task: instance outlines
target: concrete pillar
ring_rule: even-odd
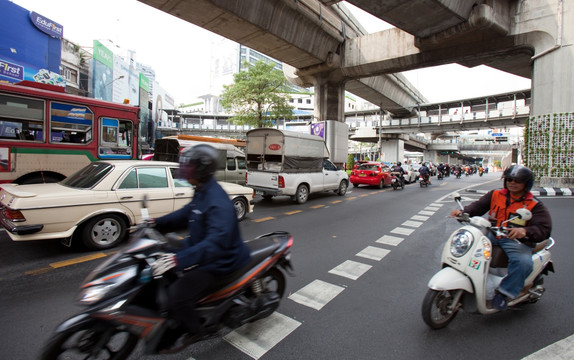
[[[389,162],[395,162],[399,161],[404,162],[404,140],[400,139],[392,139],[390,140],[386,140],[382,142],[381,150],[382,152],[382,161]]]
[[[574,52],[572,45],[574,38],[574,22],[570,21],[574,15],[574,5],[572,1],[556,0],[544,2],[548,11],[543,13],[539,11],[534,14],[540,15],[535,19],[538,32],[529,34],[528,41],[535,49],[533,59],[531,116],[527,130],[525,158],[527,164],[534,172],[541,186],[569,187],[573,185],[574,171],[574,160],[569,152],[563,150],[572,146],[574,139],[574,90],[572,86],[574,79]]]

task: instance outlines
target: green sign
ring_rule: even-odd
[[[139,82],[139,87],[143,89],[149,93],[150,86],[150,82],[148,78],[144,75],[140,73]]]
[[[94,59],[100,62],[110,69],[113,69],[113,52],[108,49],[102,44],[98,41],[94,39],[94,46],[93,55]]]

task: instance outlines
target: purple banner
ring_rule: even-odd
[[[4,76],[19,80],[23,80],[24,78],[24,67],[8,62],[4,60],[0,59],[0,76]]]
[[[316,135],[324,138],[324,122],[319,122],[321,123],[315,123],[311,124],[311,133],[312,135]]]
[[[35,27],[41,31],[53,37],[58,38],[63,38],[63,26],[37,13],[32,11],[30,15],[31,20]]]

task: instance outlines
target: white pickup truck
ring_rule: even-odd
[[[299,204],[305,203],[311,193],[326,191],[333,191],[342,196],[346,194],[349,182],[348,175],[337,167],[328,159],[328,152],[322,138],[318,136],[269,128],[253,129],[247,133],[246,147],[247,173],[246,185],[263,194],[264,198],[268,199],[278,195],[289,195]]]

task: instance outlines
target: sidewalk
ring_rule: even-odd
[[[535,188],[531,190],[532,194],[535,196],[574,196],[574,188],[560,188],[542,187],[538,187],[540,188]],[[466,192],[485,194],[489,191],[483,190],[466,189]]]

